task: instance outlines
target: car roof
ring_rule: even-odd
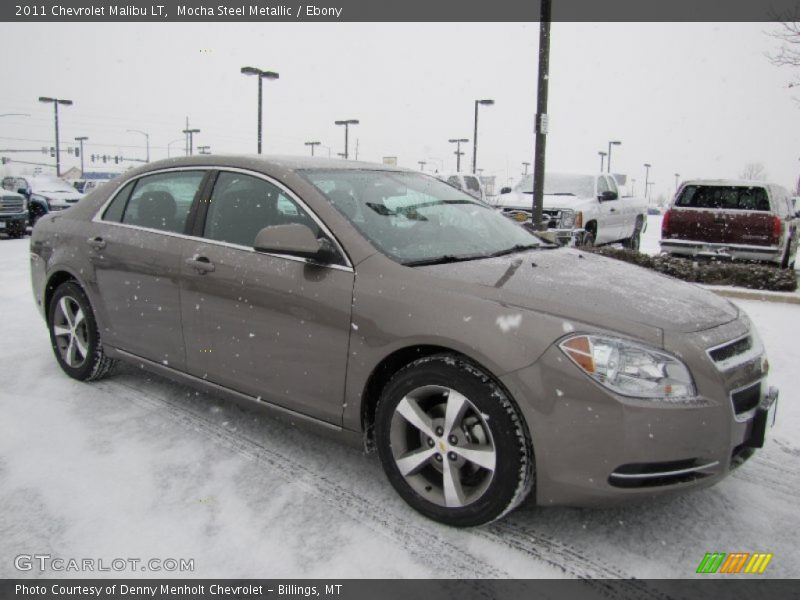
[[[682,185],[697,185],[720,186],[768,187],[776,184],[771,184],[768,182],[758,180],[736,179],[694,179],[682,181]]]
[[[281,155],[231,155],[213,154],[167,159],[153,162],[132,171],[126,172],[126,175],[139,174],[162,169],[198,166],[209,167],[220,167],[241,168],[268,173],[273,176],[280,177],[296,171],[307,170],[365,170],[403,172],[417,172],[409,169],[377,163],[320,157]]]

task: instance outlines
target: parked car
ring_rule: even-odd
[[[76,180],[72,182],[72,186],[79,192],[83,194],[86,194],[95,189],[105,184],[109,180],[97,179],[90,179],[86,180],[82,179],[80,180]]]
[[[643,200],[631,197],[621,197],[614,177],[607,174],[571,174],[549,173],[545,175],[543,213],[549,234],[560,244],[597,245],[619,242],[630,248],[639,249],[641,234],[647,227],[647,206]],[[514,188],[503,188],[496,204],[506,216],[522,223],[531,223],[533,192],[533,175],[527,175],[521,179]]]
[[[684,182],[680,187],[669,210],[665,213],[662,223],[661,250],[678,255],[724,259],[768,261],[785,268],[794,265],[797,252],[799,218],[788,191],[779,185],[760,182],[728,180],[698,180]]]
[[[21,194],[9,191],[4,189],[0,191],[0,233],[6,233],[9,237],[16,238],[20,238],[25,235],[28,221],[28,210],[26,198]]]
[[[28,182],[28,196],[30,219],[30,223],[32,227],[40,217],[51,212],[67,210],[84,196],[63,180],[52,176],[38,176],[31,178]]]
[[[454,187],[482,201],[486,202],[486,194],[484,186],[479,177],[475,175],[467,173],[437,173],[436,176]]]
[[[31,271],[35,302],[45,318],[56,360],[66,375],[85,382],[101,378],[120,360],[376,450],[390,483],[410,505],[428,517],[456,526],[480,525],[506,514],[532,492],[542,505],[596,505],[709,486],[725,477],[762,445],[776,406],[777,390],[768,387],[765,351],[754,328],[741,309],[710,291],[623,262],[550,244],[485,204],[426,174],[383,165],[305,157],[227,157],[215,155],[156,162],[139,168],[91,194],[70,210],[45,215],[31,234]]]

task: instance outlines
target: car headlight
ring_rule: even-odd
[[[571,209],[564,209],[561,211],[560,226],[563,228],[572,228],[575,223],[575,212]]]
[[[679,359],[663,352],[624,339],[592,335],[577,335],[562,341],[558,347],[580,368],[593,379],[610,390],[621,395],[638,398],[657,399],[670,399],[691,398],[696,396],[696,389],[689,370]]]

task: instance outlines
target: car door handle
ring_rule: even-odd
[[[214,271],[215,266],[208,258],[204,256],[199,256],[197,255],[190,258],[186,259],[186,264],[195,269],[198,273],[203,274]]]
[[[106,242],[103,238],[98,236],[98,237],[89,238],[86,243],[93,248],[98,250],[102,249],[106,247]]]
[[[610,208],[610,212],[616,212],[616,209],[612,207]]]

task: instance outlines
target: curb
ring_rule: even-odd
[[[791,294],[771,293],[760,292],[755,290],[737,290],[702,286],[707,289],[721,296],[731,298],[749,300],[754,300],[777,303],[795,304],[800,306],[800,295]]]

